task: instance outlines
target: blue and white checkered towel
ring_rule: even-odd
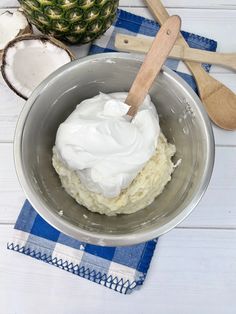
[[[53,265],[79,276],[100,284],[124,294],[130,293],[142,285],[144,281],[156,246],[157,240],[153,240],[140,244],[127,247],[104,247],[83,243],[65,235],[54,228],[45,221],[42,218],[33,208],[28,201],[26,201],[16,222],[13,239],[8,244],[8,249],[16,251]],[[91,46],[90,54],[111,51],[115,51],[114,44],[114,40],[116,32],[141,36],[154,36],[159,28],[158,24],[154,22],[121,10],[119,10],[117,18],[112,27],[98,40]],[[217,45],[215,41],[201,37],[196,35],[182,32],[191,47],[215,51]],[[179,73],[196,91],[196,86],[193,79],[183,67],[184,73]],[[168,66],[175,70],[180,70],[182,66],[178,61],[168,60]],[[209,70],[209,66],[205,67]]]

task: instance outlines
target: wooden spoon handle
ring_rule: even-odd
[[[161,1],[162,0],[145,0],[149,9],[152,13],[155,18],[159,23],[162,26],[169,17],[169,15],[166,9],[163,5]],[[201,64],[193,62],[187,61],[185,61],[185,63],[194,76],[198,86],[198,74],[204,73],[206,71],[202,68]],[[176,43],[183,46],[188,47],[188,43],[185,40],[181,33]]]
[[[230,68],[236,71],[236,53],[220,53],[203,50],[186,47],[178,45],[174,46],[169,55],[169,57],[174,59],[191,61],[195,62],[204,63],[215,64]],[[138,37],[124,34],[117,33],[115,40],[115,47],[120,50],[130,52],[136,52],[147,53],[151,46],[153,39],[151,38]]]
[[[168,19],[160,29],[156,36],[146,57],[132,85],[125,102],[131,107],[128,112],[128,115],[133,116],[135,115],[139,107],[143,102],[155,78],[160,71],[170,52],[174,45],[179,33],[181,25],[181,20],[178,16],[174,15]]]
[[[160,0],[146,0],[147,5],[149,9],[152,13],[155,18],[156,18],[160,25],[163,25],[165,22],[169,17],[169,15],[167,11],[163,5],[162,4]]]

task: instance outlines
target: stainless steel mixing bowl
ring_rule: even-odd
[[[48,78],[35,90],[23,109],[18,122],[15,135],[14,148],[15,163],[19,180],[29,200],[41,216],[52,225],[64,233],[82,241],[95,244],[112,246],[121,245],[129,245],[145,241],[156,237],[170,230],[182,221],[193,209],[199,201],[207,187],[211,176],[214,160],[214,140],[211,125],[198,97],[184,81],[165,66],[153,85],[150,94],[160,116],[161,127],[170,142],[176,144],[177,152],[174,158],[175,163],[181,158],[181,162],[174,172],[171,180],[162,193],[150,206],[131,215],[121,215],[114,217],[109,217],[91,212],[78,204],[63,190],[58,176],[54,170],[51,163],[52,151],[58,126],[74,109],[78,103],[101,92],[108,93],[120,91],[128,91],[141,64],[142,58],[130,54],[116,53],[108,53],[88,57],[68,64],[59,69]]]

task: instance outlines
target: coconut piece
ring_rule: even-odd
[[[26,35],[15,38],[7,45],[4,50],[1,69],[3,77],[6,82],[11,89],[20,96],[25,99],[28,99],[34,89],[50,74],[66,63],[76,59],[72,52],[63,44],[59,41],[49,36],[31,35]]]
[[[12,40],[16,37],[22,35],[27,34],[31,34],[32,32],[32,28],[27,19],[22,11],[18,10],[14,12],[7,11],[3,12],[0,16],[0,57],[1,57],[4,47]]]

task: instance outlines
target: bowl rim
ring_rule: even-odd
[[[126,246],[141,243],[155,238],[169,231],[184,220],[192,211],[200,201],[206,190],[210,181],[214,165],[215,153],[215,145],[213,132],[210,120],[200,100],[197,95],[192,89],[181,77],[165,66],[161,69],[165,74],[173,79],[180,85],[181,85],[197,105],[203,119],[205,131],[207,138],[207,142],[209,154],[207,156],[204,174],[201,179],[198,190],[188,205],[177,215],[170,221],[162,226],[149,231],[145,230],[136,232],[136,231],[129,234],[112,234],[92,232],[74,225],[65,219],[62,219],[60,215],[52,211],[27,182],[26,176],[23,171],[22,148],[23,132],[27,118],[36,100],[43,92],[47,88],[51,85],[54,80],[63,75],[64,72],[71,70],[75,67],[95,60],[119,58],[121,59],[143,61],[143,56],[130,53],[111,52],[88,56],[71,62],[61,67],[46,78],[33,92],[25,104],[19,116],[15,131],[13,147],[15,167],[18,179],[26,197],[38,213],[51,225],[61,232],[78,240],[97,245],[108,246]]]

